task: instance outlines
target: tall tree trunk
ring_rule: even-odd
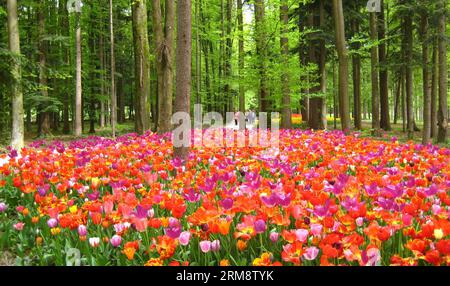
[[[303,34],[305,30],[306,25],[303,20],[303,16],[299,14],[298,19],[299,17],[298,25],[299,29],[299,46],[300,44],[299,53],[299,60],[300,68],[306,67],[308,62],[307,44]],[[302,97],[300,100],[300,110],[302,117],[302,122],[308,123],[309,117],[309,97],[308,99],[309,87],[301,90]],[[309,74],[305,75],[302,73],[299,78],[300,82],[305,81],[309,84]]]
[[[63,126],[63,131],[62,129],[63,134],[70,134],[69,112],[69,108],[71,100],[71,93],[67,92],[67,88],[64,88],[65,92],[63,96],[63,110],[62,114]],[[61,3],[59,15],[60,19],[61,36],[69,37],[70,32],[69,31],[69,19],[67,9],[67,0],[65,0]],[[70,51],[65,45],[61,44],[61,46],[63,49],[62,55],[64,64],[68,67],[70,66]],[[68,83],[67,80],[63,80],[65,85]]]
[[[46,36],[45,18],[47,16],[45,12],[46,6],[45,7],[46,2],[42,1],[39,5],[38,10],[38,37],[39,45],[38,43],[39,51],[39,81],[41,92],[41,96],[47,98],[49,97],[48,90],[47,67],[47,42],[45,38]],[[46,136],[50,134],[50,113],[47,109],[50,101],[46,100],[40,107],[41,116],[39,132],[38,137]]]
[[[429,52],[427,40],[428,40],[428,12],[423,12],[421,16],[421,22],[420,29],[422,37],[422,57],[423,79],[423,125],[422,144],[427,144],[430,142],[431,130],[431,92],[429,80]]]
[[[336,44],[338,53],[339,63],[339,106],[341,121],[342,130],[347,133],[350,129],[350,114],[349,109],[348,86],[348,53],[346,44],[345,33],[344,17],[342,4],[342,0],[333,0],[333,11],[335,20],[336,40]]]
[[[132,12],[133,22],[134,49],[135,63],[135,88],[136,90],[134,94],[135,100],[135,129],[138,134],[144,134],[144,132],[150,129],[150,108],[149,104],[150,88],[150,63],[149,59],[150,57],[148,36],[146,0],[142,0],[133,2]]]
[[[389,105],[389,99],[388,76],[386,44],[386,26],[384,4],[384,0],[380,1],[381,10],[379,19],[378,40],[380,41],[379,48],[379,69],[380,101],[380,107],[381,111],[380,116],[380,126],[383,130],[387,131],[391,130],[390,122]]]
[[[232,101],[230,81],[231,77],[231,67],[232,45],[232,34],[231,36],[232,28],[232,0],[226,0],[226,43],[225,48],[224,71],[224,81],[225,79],[224,91],[226,100],[225,105],[225,111],[234,111],[233,100]]]
[[[407,124],[407,129],[408,139],[413,139],[414,135],[414,125],[413,102],[413,72],[412,68],[413,52],[413,39],[412,20],[412,16],[409,14],[405,16],[404,23],[405,40],[404,38],[406,48],[405,51],[405,58],[404,62],[405,66],[406,86],[405,88],[406,92],[406,102]]]
[[[322,69],[324,67],[321,63],[320,55],[323,50],[325,53],[324,45],[324,41],[315,39],[315,35],[311,34],[309,36],[308,60],[307,64],[313,63],[317,65],[318,69],[317,78],[318,82],[311,88],[309,88],[308,93],[320,93],[323,86],[321,85],[324,81],[321,76],[325,74]],[[309,98],[309,113],[308,124],[309,128],[317,130],[324,128],[323,124],[321,107],[323,106],[321,97],[314,96],[314,97]],[[310,9],[309,14],[307,20],[309,29],[315,29],[321,26],[317,21],[316,12],[319,7],[319,14],[321,13],[320,9],[324,6],[319,4],[320,5],[314,4],[310,5]],[[310,86],[310,77],[307,78],[308,84]],[[319,22],[321,17],[319,15]],[[319,48],[319,52],[317,51]]]
[[[438,48],[437,41],[433,41],[433,45],[432,47],[433,51],[432,56],[432,69],[431,92],[431,105],[430,110],[431,116],[430,120],[431,128],[431,137],[436,138],[438,130],[437,121],[438,105],[437,107],[438,89],[438,81],[439,65]]]
[[[318,60],[320,87],[320,93],[325,96],[320,97],[317,103],[318,110],[320,114],[320,129],[327,129],[327,107],[326,100],[327,100],[325,95],[327,91],[327,77],[326,62],[327,52],[326,43],[323,37],[319,42],[319,55]],[[326,19],[325,0],[319,0],[319,26],[322,31],[325,31],[326,27]],[[348,104],[348,95],[347,98],[347,106]],[[347,65],[348,67],[348,60]],[[348,81],[347,84],[348,87]]]
[[[116,136],[117,111],[117,103],[115,77],[115,58],[114,35],[114,20],[113,7],[112,0],[109,0],[109,9],[110,31],[110,42],[111,46],[110,50],[111,56],[111,117],[112,137],[115,138]]]
[[[117,105],[118,103],[117,114],[117,121],[122,124],[125,123],[125,95],[126,97],[125,90],[125,74],[124,72],[125,68],[123,60],[121,60],[119,66],[120,64],[119,68],[121,71],[121,75],[119,79],[118,78],[117,90],[118,100]]]
[[[202,47],[205,65],[205,84],[207,96],[207,109],[208,111],[212,111],[213,107],[213,95],[211,83],[210,65],[210,61],[212,61],[209,56],[210,54],[210,40],[206,38],[202,38],[201,49]],[[199,0],[199,10],[200,22],[203,23],[208,23],[205,19],[203,8],[203,1]],[[202,24],[204,25],[201,25],[202,30],[202,34],[207,34],[206,24]]]
[[[380,103],[378,69],[378,51],[376,46],[374,45],[377,40],[377,15],[374,13],[370,13],[370,35],[372,42],[373,40],[371,51],[371,72],[372,94],[372,128],[375,136],[380,136]]]
[[[439,57],[439,97],[438,120],[438,130],[437,141],[440,143],[446,143],[448,135],[448,107],[447,103],[448,87],[448,80],[447,57],[446,27],[447,24],[446,19],[446,6],[447,0],[439,0],[439,6],[441,13],[439,17],[438,35],[439,35],[438,49]]]
[[[157,56],[156,67],[158,79],[158,118],[157,129],[160,134],[163,134],[171,131],[172,127],[170,119],[172,115],[173,81],[173,72],[172,68],[173,58],[173,36],[175,13],[175,9],[173,1],[167,0],[165,2],[165,18],[163,22],[162,15],[160,0],[153,0],[153,23],[156,46],[156,54]]]
[[[401,94],[402,76],[403,76],[401,72],[400,72],[398,76],[398,80],[397,83],[395,96],[394,111],[394,124],[397,124],[399,116],[399,108],[401,105]]]
[[[281,51],[282,63],[284,67],[281,77],[282,89],[283,96],[282,97],[282,107],[281,128],[286,129],[292,129],[291,114],[291,101],[289,83],[289,75],[288,71],[289,61],[289,51],[288,32],[289,14],[288,1],[286,0],[282,0],[280,6],[280,16],[281,28],[280,47]]]
[[[407,130],[407,121],[406,102],[406,70],[403,66],[401,69],[402,76],[401,89],[401,96],[402,116],[402,128],[403,132],[406,132]]]
[[[81,52],[82,54],[81,47],[81,25],[80,21],[81,15],[77,11],[76,16],[76,84],[75,107],[74,133],[75,136],[82,136],[82,119],[83,121],[82,114],[82,63]]]
[[[103,34],[104,30],[104,25],[102,24],[100,28],[99,41],[99,49],[100,71],[100,94],[103,98],[105,95],[105,82],[106,78],[105,73],[106,69],[105,68],[105,53],[104,38]],[[105,104],[105,100],[102,98],[100,101],[100,127],[103,128],[106,126],[106,120],[105,115],[106,111]],[[103,13],[100,14],[102,15],[100,19],[103,20]]]
[[[12,110],[11,111],[12,115],[11,146],[16,150],[20,150],[24,145],[24,121],[23,96],[21,83],[22,79],[21,68],[20,61],[13,61],[11,67],[11,74],[13,78],[11,85]],[[8,25],[9,43],[9,50],[15,55],[21,55],[20,46],[20,42],[17,9],[17,0],[7,0]]]
[[[267,67],[266,58],[267,50],[266,43],[265,20],[265,9],[264,0],[254,0],[255,12],[255,26],[256,38],[257,64],[259,71],[259,112],[269,112],[270,104],[268,96],[267,83]]]
[[[245,67],[245,61],[244,38],[244,34],[243,11],[243,0],[237,0],[237,9],[238,21],[239,39],[238,43],[239,71],[239,111],[244,115],[246,110],[245,107],[245,90],[243,82],[243,75]],[[241,122],[239,128],[241,130],[245,129],[245,121]]]
[[[177,5],[178,14],[177,23],[177,41],[176,64],[177,71],[176,80],[176,88],[175,111],[178,112],[190,113],[190,102],[191,80],[191,53],[192,55],[191,46],[192,35],[191,28],[191,0],[178,0]],[[188,156],[190,147],[186,146],[176,146],[174,149],[174,157],[181,159],[184,163]],[[188,135],[185,130],[183,137]]]
[[[200,6],[200,2],[201,1],[197,0],[195,2],[195,21],[196,25],[195,34],[196,48],[195,57],[196,73],[195,77],[196,81],[196,104],[200,104],[202,100],[201,97],[201,49],[200,32],[199,34],[200,26],[200,19],[199,14]]]
[[[362,129],[361,112],[361,59],[359,53],[354,53],[352,57],[352,66],[353,74],[352,72],[353,80],[354,106],[354,113],[355,129],[360,130]],[[353,31],[355,34],[359,33],[359,24],[357,20],[352,21]],[[353,47],[355,51],[360,49],[360,43],[355,43]]]

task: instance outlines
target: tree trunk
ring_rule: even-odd
[[[46,34],[45,20],[46,16],[45,10],[46,8],[44,1],[39,4],[38,11],[38,34],[39,64],[39,81],[41,96],[47,98],[49,97],[48,90],[47,67],[47,41],[45,40]],[[40,125],[38,137],[44,137],[50,134],[50,113],[47,109],[50,101],[45,100],[40,106],[41,119],[39,123]]]
[[[421,22],[420,29],[422,37],[422,57],[423,79],[423,125],[422,144],[426,144],[430,143],[431,129],[431,92],[429,80],[429,52],[427,40],[428,40],[428,13],[424,12],[421,16]]]
[[[226,0],[226,43],[225,48],[224,71],[224,78],[225,82],[224,89],[224,93],[226,101],[225,102],[225,111],[235,111],[234,109],[232,97],[231,92],[231,87],[230,83],[231,77],[231,67],[232,45],[232,34],[231,36],[232,28],[232,0]]]
[[[265,20],[265,9],[264,0],[254,0],[255,14],[255,28],[256,42],[257,60],[257,64],[259,71],[259,112],[270,112],[270,102],[268,97],[267,82],[267,67],[266,58],[267,50],[266,43]]]
[[[200,45],[199,24],[200,26],[199,9],[200,1],[196,0],[195,3],[194,13],[195,29],[195,91],[196,89],[195,96],[195,103],[200,105],[201,101],[201,49]]]
[[[81,47],[81,32],[80,13],[76,13],[76,85],[75,108],[74,132],[74,134],[77,137],[82,135],[82,77],[82,63],[81,52],[82,54]]]
[[[20,61],[13,61],[11,67],[11,74],[13,79],[11,85],[11,92],[12,104],[11,111],[12,115],[11,146],[16,150],[21,150],[24,146],[24,123],[23,96],[21,84],[22,78]],[[7,0],[9,47],[10,51],[15,55],[21,55],[17,8],[17,0]]]
[[[405,33],[404,38],[406,48],[405,51],[405,58],[404,62],[405,66],[406,86],[405,88],[406,92],[406,102],[407,124],[407,129],[408,139],[413,139],[414,135],[414,125],[413,102],[413,72],[412,68],[413,52],[413,40],[412,21],[412,17],[409,13],[404,20],[404,31]]]
[[[173,36],[175,13],[174,1],[166,0],[165,5],[165,20],[163,23],[160,0],[153,0],[153,22],[156,47],[156,52],[157,58],[156,63],[156,67],[158,79],[158,118],[157,129],[160,134],[163,134],[171,131],[172,127],[170,119],[172,115],[173,81],[173,72],[172,68],[173,56]],[[165,23],[165,27],[163,28],[164,23]]]
[[[243,82],[243,75],[245,67],[245,61],[244,38],[244,34],[243,11],[243,0],[237,0],[238,29],[239,33],[238,47],[239,67],[239,111],[244,115],[246,111],[245,106],[245,90]],[[240,121],[239,129],[244,131],[245,127],[245,120],[242,122]]]
[[[299,33],[299,46],[300,44],[299,53],[299,62],[300,68],[306,67],[308,62],[307,44],[305,39],[302,36],[306,26],[303,21],[303,16],[299,15],[298,27]],[[301,90],[302,97],[300,100],[300,110],[302,117],[302,123],[308,123],[309,117],[309,97],[308,99],[309,87]],[[309,75],[307,72],[306,76],[301,74],[299,78],[300,82],[304,81],[309,82]]]
[[[355,53],[352,57],[353,81],[354,105],[354,113],[355,129],[360,130],[362,129],[361,112],[361,59],[359,54]],[[357,20],[353,20],[353,31],[355,34],[359,33],[359,24]],[[360,43],[355,43],[353,47],[355,51],[360,49]]]
[[[396,90],[394,108],[394,124],[397,124],[399,116],[399,108],[401,105],[401,94],[402,76],[403,76],[402,73],[399,73]]]
[[[192,55],[191,46],[192,35],[191,28],[191,0],[178,0],[177,5],[178,14],[177,23],[177,41],[176,64],[177,73],[176,78],[176,88],[175,111],[178,112],[184,112],[186,115],[190,113],[191,72],[191,53]],[[180,159],[185,162],[189,154],[189,146],[174,146],[174,157]],[[188,135],[185,130],[182,134],[183,137]]]
[[[380,117],[380,126],[383,130],[388,131],[392,130],[390,124],[389,103],[388,75],[386,45],[386,26],[384,10],[384,2],[385,1],[381,0],[380,4],[381,6],[381,10],[379,19],[378,40],[380,41],[379,48],[379,69],[380,101],[380,106],[381,110]]]
[[[438,120],[438,128],[437,143],[446,143],[448,134],[448,106],[447,104],[448,86],[447,54],[446,29],[447,22],[446,21],[446,12],[445,14],[447,0],[440,0],[439,4],[441,12],[439,19],[438,33],[439,37],[438,47],[439,61],[439,97]]]
[[[118,103],[117,114],[117,121],[122,124],[125,123],[125,95],[126,97],[125,90],[125,72],[124,74],[125,67],[122,59],[120,63],[119,69],[121,70],[121,75],[119,79],[118,78],[117,90],[117,94],[118,100],[117,105]]]
[[[431,137],[436,138],[438,130],[437,121],[438,105],[437,107],[438,89],[438,79],[439,67],[438,48],[437,41],[433,41],[433,45],[432,47],[433,51],[432,56],[432,69],[431,92],[431,105],[430,110],[431,116],[430,120],[431,128]]]
[[[146,0],[142,0],[133,2],[132,12],[133,22],[134,49],[135,63],[135,88],[136,90],[134,94],[135,100],[135,129],[138,134],[144,134],[144,132],[150,129],[150,108],[149,104],[150,88],[150,63],[149,59],[150,57],[148,36]]]
[[[99,49],[100,71],[100,95],[103,97],[105,94],[105,79],[106,81],[105,72],[105,55],[104,57],[105,51],[103,31],[104,25],[101,25],[99,37]],[[103,128],[105,127],[106,123],[105,115],[106,111],[105,104],[105,100],[102,98],[100,101],[100,127]],[[101,17],[101,20],[103,20],[103,17]]]
[[[374,13],[370,13],[370,36],[372,41],[371,56],[371,72],[372,94],[372,128],[375,136],[380,136],[380,103],[378,69],[378,52],[377,48],[374,43],[377,41],[377,15]]]
[[[333,9],[335,21],[336,39],[336,44],[338,53],[339,63],[339,106],[341,121],[342,130],[345,132],[350,132],[350,114],[349,109],[348,86],[348,53],[346,44],[345,33],[344,15],[343,13],[342,0],[333,0]]]
[[[62,116],[63,124],[63,131],[62,129],[63,134],[70,134],[69,112],[69,108],[71,101],[71,96],[69,92],[65,88],[66,92],[63,96],[63,112]],[[69,18],[67,10],[67,0],[63,1],[60,8],[61,26],[61,32],[62,36],[69,37],[70,32],[69,31]],[[63,57],[62,61],[64,62],[67,67],[70,67],[70,49],[65,46],[62,43],[61,46],[63,49]],[[64,84],[67,84],[69,82],[66,80],[64,80]]]
[[[111,56],[111,117],[112,137],[115,138],[116,136],[117,111],[117,99],[116,95],[115,74],[115,58],[114,35],[114,30],[113,7],[112,0],[109,0],[109,9],[110,31],[110,42],[111,46],[110,50]]]
[[[291,129],[292,127],[291,100],[290,96],[289,79],[289,73],[288,69],[289,63],[289,52],[288,31],[289,15],[288,0],[282,0],[280,7],[280,14],[281,30],[280,45],[282,61],[284,68],[281,76],[282,90],[283,95],[282,100],[282,107],[281,128],[286,129]]]
[[[320,93],[323,87],[321,84],[325,82],[322,77],[325,73],[323,70],[324,65],[321,64],[322,60],[321,56],[322,52],[325,52],[325,44],[323,40],[317,40],[314,35],[310,34],[309,37],[308,60],[308,64],[312,63],[316,64],[318,68],[317,79],[318,82],[311,88],[309,88],[308,93]],[[310,98],[309,99],[309,113],[308,124],[309,128],[316,130],[322,129],[326,128],[323,125],[322,110],[321,110],[323,99],[320,97],[315,96]],[[308,23],[308,28],[312,29],[316,29],[317,27],[321,27],[320,19],[324,18],[319,16],[319,24],[316,19],[317,19],[316,14],[317,8],[319,8],[319,14],[324,12],[320,9],[324,7],[319,2],[319,7],[316,5],[311,5],[310,8],[309,14],[307,19]],[[308,83],[310,86],[309,79],[308,79]],[[316,50],[319,49],[319,52]]]

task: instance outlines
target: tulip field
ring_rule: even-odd
[[[434,146],[399,142],[394,138],[388,142],[360,137],[357,133],[346,135],[339,131],[323,131],[281,130],[279,149],[271,147],[194,147],[185,165],[172,158],[173,151],[170,135],[163,136],[149,132],[142,136],[132,134],[121,136],[114,140],[100,137],[90,137],[70,142],[52,141],[35,141],[20,152],[11,149],[0,155],[0,253],[9,253],[13,264],[30,265],[187,266],[329,266],[385,266],[450,265],[450,149]]]

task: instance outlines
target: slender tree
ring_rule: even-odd
[[[358,131],[362,129],[361,110],[361,56],[357,53],[352,54],[352,71],[353,69],[352,75],[353,79],[354,109],[354,121],[355,127]],[[359,25],[358,20],[354,19],[352,23],[353,33],[358,35],[359,31]],[[359,42],[353,43],[353,49],[357,51],[361,48]]]
[[[150,56],[148,36],[147,13],[147,7],[146,0],[133,1],[132,12],[134,46],[135,68],[135,91],[134,95],[135,103],[135,128],[137,133],[141,134],[150,129],[150,107],[149,103],[150,91]]]
[[[109,0],[109,10],[110,32],[110,40],[111,48],[110,46],[111,66],[111,117],[112,137],[115,138],[116,136],[117,111],[116,83],[115,77],[116,67],[115,59],[114,28],[114,20],[113,7],[112,0]]]
[[[378,57],[378,50],[375,44],[377,37],[377,16],[375,12],[371,12],[370,15],[370,37],[373,42],[371,50],[371,73],[372,95],[372,128],[375,136],[380,136],[380,103],[379,90]]]
[[[234,106],[233,101],[231,95],[231,86],[230,82],[232,70],[231,60],[233,44],[232,43],[232,6],[233,0],[226,0],[226,29],[225,38],[226,36],[224,59],[224,78],[225,82],[224,87],[224,94],[226,99],[225,106],[225,111],[234,111]]]
[[[342,0],[333,0],[333,11],[335,22],[336,44],[338,53],[339,63],[339,106],[341,121],[342,130],[346,132],[350,131],[349,97],[348,99],[348,53],[346,44],[345,33],[344,16],[343,11]]]
[[[178,16],[177,19],[177,41],[176,64],[176,89],[175,108],[175,112],[183,112],[189,114],[190,110],[191,77],[191,56],[192,52],[191,45],[192,36],[191,25],[191,0],[178,0],[177,5]],[[189,153],[189,146],[182,146],[180,147],[174,147],[174,157],[180,159],[185,162]],[[187,136],[187,134],[183,132],[183,136]]]
[[[20,150],[24,145],[24,120],[23,97],[21,82],[22,78],[20,59],[21,52],[20,47],[20,42],[17,9],[17,0],[7,0],[8,25],[9,43],[9,48],[12,54],[18,57],[13,62],[11,66],[11,72],[13,79],[11,86],[12,110],[11,109],[12,117],[11,142],[12,149]]]
[[[44,99],[49,97],[48,89],[47,68],[47,51],[48,47],[46,37],[46,27],[45,20],[47,16],[46,13],[46,1],[40,1],[38,8],[38,37],[39,45],[38,43],[39,57],[39,82],[40,86],[41,94]],[[50,114],[47,109],[48,105],[48,101],[44,101],[44,103],[40,107],[40,113],[38,133],[38,137],[47,136],[50,132]]]
[[[289,43],[287,35],[288,33],[289,13],[288,0],[282,0],[280,4],[281,35],[280,39],[280,43],[282,62],[284,67],[288,67],[289,61]],[[287,69],[284,69],[281,76],[282,88],[283,97],[282,98],[282,115],[281,128],[288,129],[292,128],[291,116],[291,101],[289,83],[289,74]]]
[[[384,0],[380,0],[380,5],[381,9],[378,19],[379,28],[378,29],[378,39],[380,43],[378,47],[379,51],[379,80],[380,88],[379,86],[380,96],[380,126],[383,130],[387,131],[391,131],[389,108],[389,92],[388,83],[389,83],[387,62],[388,63],[387,57],[386,40],[386,28]]]
[[[412,66],[413,54],[413,38],[412,17],[409,11],[405,13],[404,22],[404,40],[406,49],[405,50],[405,58],[404,63],[405,67],[406,87],[405,85],[406,97],[406,103],[407,129],[408,139],[413,139],[414,135],[414,124],[413,101],[413,70]]]
[[[255,25],[256,47],[259,76],[259,112],[268,112],[270,104],[267,86],[267,68],[266,57],[267,55],[266,38],[267,37],[265,29],[265,9],[264,0],[254,0],[255,16]]]
[[[423,89],[423,126],[422,143],[427,145],[430,141],[431,131],[431,88],[429,80],[429,60],[428,37],[428,31],[429,27],[428,22],[428,14],[425,8],[421,13],[421,18],[420,29],[422,37],[422,57]]]
[[[76,38],[75,40],[76,44],[76,89],[75,102],[74,135],[77,136],[82,136],[82,119],[83,121],[82,114],[82,54],[81,41],[82,39],[80,18],[81,18],[80,12],[76,11],[75,15],[76,21],[76,32],[75,30]]]
[[[436,138],[437,134],[438,127],[437,122],[438,107],[437,103],[438,93],[438,77],[439,69],[437,41],[434,39],[432,49],[433,50],[432,57],[432,70],[431,75],[432,73],[431,86],[431,105],[430,109],[431,116],[430,120],[431,128],[430,134],[432,138]]]
[[[65,37],[69,37],[70,32],[69,31],[69,19],[67,9],[67,0],[61,2],[59,14],[60,19],[60,23],[61,35]],[[66,92],[63,99],[63,134],[70,134],[70,125],[69,120],[70,116],[69,109],[70,103],[72,98],[70,93]],[[62,62],[64,62],[66,66],[70,66],[70,52],[69,48],[62,44],[60,45],[63,49],[62,58],[63,56]],[[64,84],[68,83],[65,79]]]
[[[175,11],[174,2],[170,0],[165,0],[165,13],[164,22],[163,20],[160,0],[153,0],[153,24],[156,46],[156,67],[158,79],[158,120],[157,129],[160,134],[170,132],[172,128],[170,118],[172,114],[173,82],[173,72],[172,68],[173,58],[173,42]]]
[[[446,8],[447,0],[440,0],[438,4],[439,4],[439,10],[440,14],[439,18],[438,31],[439,40],[438,44],[439,64],[439,98],[438,121],[438,130],[437,141],[440,143],[446,143],[448,134],[448,107],[447,103],[448,85],[447,53],[446,26],[447,26],[446,17]]]
[[[243,82],[243,74],[245,66],[245,61],[244,38],[244,34],[243,11],[243,0],[237,0],[237,10],[239,37],[238,43],[239,71],[238,69],[239,75],[239,110],[243,115],[246,111],[245,102],[245,88]],[[240,130],[245,129],[245,121],[240,121],[240,127],[239,125]]]

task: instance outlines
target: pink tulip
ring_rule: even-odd
[[[376,266],[380,264],[381,259],[381,255],[379,249],[375,248],[371,248],[367,250],[367,261],[365,261],[365,265],[368,266]]]
[[[313,246],[306,249],[304,255],[303,253],[303,257],[307,260],[310,261],[314,260],[318,256],[319,250],[318,248]]]
[[[0,213],[5,212],[7,208],[7,205],[5,203],[1,202],[0,203]]]
[[[311,233],[315,236],[320,236],[322,232],[323,226],[320,224],[311,224]]]
[[[279,237],[279,233],[275,232],[271,232],[269,236],[270,240],[275,243],[276,242],[278,241]]]
[[[204,253],[208,253],[211,249],[211,242],[209,241],[201,241],[200,244],[201,251]]]
[[[211,249],[214,253],[215,252],[219,251],[221,247],[220,245],[220,241],[218,240],[214,240],[211,244]]]
[[[364,223],[364,219],[363,217],[359,217],[356,219],[356,223],[358,227],[362,227]]]
[[[308,230],[304,229],[297,229],[295,232],[296,236],[298,241],[303,242],[305,242],[307,240],[308,236]]]
[[[432,207],[432,213],[435,215],[439,215],[441,211],[441,206],[439,205],[433,204]]]
[[[87,232],[87,230],[86,226],[82,225],[81,224],[78,228],[78,232],[79,236],[86,236]]]
[[[50,228],[54,228],[58,225],[58,221],[54,218],[50,218],[47,222],[48,227]]]
[[[188,245],[190,240],[190,237],[191,235],[189,231],[185,231],[181,233],[178,239],[179,239],[179,243],[184,246]]]
[[[16,230],[21,231],[22,231],[24,226],[25,226],[25,223],[20,222],[13,225],[13,226]]]
[[[408,226],[412,225],[412,221],[413,217],[411,215],[407,214],[403,214],[402,217],[402,221],[404,225],[404,226]]]
[[[120,246],[120,245],[122,241],[122,240],[121,236],[117,235],[114,235],[110,240],[110,242],[113,247],[117,247]]]

